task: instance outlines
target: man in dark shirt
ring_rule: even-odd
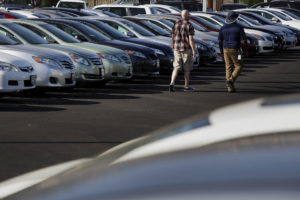
[[[233,11],[228,13],[225,21],[226,23],[221,29],[219,33],[219,41],[221,54],[222,54],[225,61],[226,73],[226,85],[228,92],[235,92],[234,82],[235,82],[242,68],[241,50],[241,45],[245,46],[247,45],[246,40],[246,36],[243,28],[235,22],[239,18],[239,14]]]
[[[190,72],[193,68],[193,59],[195,56],[195,48],[193,36],[195,31],[194,32],[194,27],[192,25],[188,20],[189,20],[189,13],[187,10],[183,10],[181,14],[182,18],[182,20],[177,21],[174,25],[172,31],[172,43],[171,47],[174,48],[174,56],[173,69],[170,86],[169,89],[170,92],[174,92],[174,87],[176,78],[178,74],[179,69],[182,68],[184,69],[184,73],[185,85],[184,90],[185,92],[194,91],[194,89],[189,86]]]

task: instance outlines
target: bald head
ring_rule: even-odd
[[[189,20],[189,11],[187,10],[182,10],[181,15],[182,19],[187,20]]]

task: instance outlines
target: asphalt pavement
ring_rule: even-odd
[[[237,93],[226,93],[224,64],[216,64],[202,67],[192,72],[191,85],[197,90],[192,93],[183,93],[183,78],[181,74],[176,84],[176,92],[171,93],[167,90],[171,75],[161,75],[157,77],[136,79],[130,82],[116,83],[110,83],[103,88],[95,87],[76,88],[72,91],[54,91],[37,94],[24,94],[0,98],[0,181],[30,171],[69,160],[96,155],[118,144],[146,134],[159,128],[200,113],[208,112],[214,109],[230,104],[261,97],[300,92],[300,47],[272,53],[245,60],[244,68],[236,84]]]

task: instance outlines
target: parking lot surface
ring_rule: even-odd
[[[300,47],[276,52],[245,60],[244,69],[236,84],[237,93],[227,94],[225,84],[225,70],[223,64],[204,66],[192,72],[191,85],[197,90],[192,93],[183,93],[183,78],[181,74],[177,82],[176,92],[171,93],[167,90],[171,75],[161,75],[157,77],[149,78],[135,79],[130,82],[110,83],[104,87],[86,87],[76,88],[71,91],[54,91],[37,94],[24,94],[0,98],[0,143],[0,172],[0,181],[26,172],[58,163],[78,158],[96,155],[118,144],[143,135],[164,126],[203,112],[208,112],[214,109],[230,104],[261,97],[300,92]]]

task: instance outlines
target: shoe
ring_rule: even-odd
[[[237,91],[236,90],[232,81],[226,81],[226,86],[229,93],[233,93]]]
[[[194,92],[196,90],[194,88],[190,87],[184,87],[184,92]]]
[[[169,88],[169,92],[174,92],[175,91],[174,86],[175,85],[170,85]]]

